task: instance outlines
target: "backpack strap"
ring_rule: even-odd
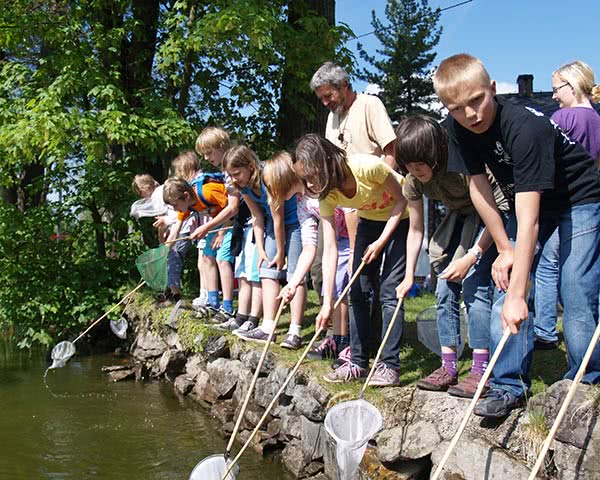
[[[217,183],[224,183],[225,178],[223,173],[218,172],[216,173],[202,173],[192,180],[191,184],[195,189],[198,196],[203,203],[208,207],[213,207],[218,205],[210,202],[204,197],[203,192],[203,185],[206,183],[216,182]]]

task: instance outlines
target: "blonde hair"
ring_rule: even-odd
[[[230,169],[239,168],[246,168],[252,171],[249,181],[249,186],[254,190],[258,190],[260,187],[260,173],[258,159],[255,153],[248,147],[244,145],[240,145],[231,148],[226,151],[223,157],[222,164],[222,168],[228,173]],[[239,190],[239,188],[233,178],[232,181],[233,185]]]
[[[171,166],[174,176],[182,178],[188,181],[193,179],[201,168],[200,161],[196,153],[192,149],[179,154],[172,162]]]
[[[555,70],[552,75],[557,77],[568,84],[573,88],[577,101],[584,99],[591,99],[596,103],[600,101],[600,85],[596,85],[593,71],[589,65],[581,61],[575,61],[564,65]]]
[[[448,103],[450,99],[456,98],[460,92],[464,89],[465,84],[478,84],[488,87],[491,83],[491,79],[481,60],[468,54],[463,53],[449,57],[442,62],[437,69],[433,77],[433,81],[435,92],[443,103]]]
[[[279,208],[283,204],[283,200],[287,194],[291,191],[296,184],[301,183],[301,179],[296,174],[293,169],[293,165],[291,155],[284,150],[273,155],[270,159],[265,162],[263,169],[263,179],[267,190],[269,194],[269,201],[275,208]]]
[[[186,192],[190,194],[190,198],[194,198],[194,188],[185,180],[181,178],[177,177],[171,177],[165,181],[163,189],[163,200],[166,204],[173,205],[179,200],[184,199]]]
[[[139,174],[134,177],[132,184],[132,188],[135,193],[141,196],[144,191],[148,191],[153,190],[160,185],[150,174]]]
[[[225,151],[229,149],[231,145],[229,134],[224,129],[217,127],[208,127],[203,129],[197,138],[195,144],[195,150],[202,155],[205,151],[218,149]]]

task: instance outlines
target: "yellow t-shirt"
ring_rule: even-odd
[[[326,198],[320,201],[320,210],[322,217],[329,217],[334,215],[334,210],[336,206],[352,208],[356,209],[359,217],[371,220],[382,221],[388,221],[397,199],[391,196],[384,188],[383,183],[390,174],[396,177],[401,186],[404,182],[404,177],[389,167],[380,157],[364,154],[348,155],[348,164],[355,178],[357,186],[355,197],[349,198],[336,189],[330,192]],[[408,218],[408,209],[403,212],[402,218]]]

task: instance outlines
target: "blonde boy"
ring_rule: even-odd
[[[528,374],[533,344],[532,322],[528,320],[527,285],[537,241],[543,246],[553,232],[558,228],[560,239],[560,281],[561,295],[565,302],[563,323],[568,356],[568,369],[564,378],[574,377],[598,321],[598,298],[600,291],[600,176],[591,157],[580,145],[573,142],[549,119],[531,108],[499,103],[496,98],[496,85],[479,59],[467,54],[459,54],[448,58],[441,63],[434,76],[434,89],[451,114],[448,120],[448,170],[468,174],[471,199],[494,239],[499,253],[492,270],[492,276],[500,292],[492,309],[491,330],[491,350],[495,349],[505,328],[509,328],[512,334],[494,370],[491,389],[474,410],[477,415],[488,417],[504,417],[512,409],[523,404],[530,382]],[[496,208],[485,167],[491,171],[512,207],[511,212],[504,219]],[[600,349],[597,348],[583,380],[595,384],[600,380]]]

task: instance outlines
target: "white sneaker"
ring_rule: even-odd
[[[207,305],[207,299],[201,296],[198,297],[193,299],[192,302],[192,307],[195,308],[199,308],[203,307]]]

